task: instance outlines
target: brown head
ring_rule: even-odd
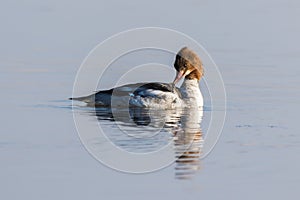
[[[181,78],[185,77],[185,79],[195,79],[199,81],[203,75],[203,66],[201,61],[197,54],[193,51],[189,49],[186,47],[184,47],[177,53],[176,58],[174,65],[175,69],[176,69],[177,73],[176,77],[173,83],[176,84]]]

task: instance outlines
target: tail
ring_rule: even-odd
[[[80,97],[72,97],[68,99],[71,100],[79,101],[87,103],[88,106],[109,106],[111,103],[111,96],[109,94],[103,93],[99,93],[100,92],[91,95]]]
[[[91,103],[95,101],[95,95],[88,95],[90,96],[77,97],[73,97],[69,98],[69,100],[73,100],[80,101],[87,103]]]

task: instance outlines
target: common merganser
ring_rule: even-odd
[[[177,54],[174,64],[174,68],[176,69],[177,73],[173,83],[162,83],[158,82],[129,84],[107,90],[99,91],[93,94],[87,96],[74,98],[70,98],[70,100],[76,100],[86,102],[89,106],[106,107],[110,107],[129,106],[139,107],[158,108],[196,107],[203,107],[203,98],[199,86],[199,82],[203,74],[203,66],[201,60],[195,52],[184,46]],[[183,78],[184,76],[184,80],[180,88],[175,87],[175,84]]]

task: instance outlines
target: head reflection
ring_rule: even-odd
[[[173,141],[174,147],[174,155],[176,159],[175,166],[175,178],[180,179],[188,179],[193,177],[200,168],[200,163],[201,151],[203,144],[202,132],[201,129],[200,124],[202,120],[203,110],[199,108],[174,110],[157,110],[142,108],[130,108],[126,110],[118,110],[118,114],[116,117],[110,108],[96,108],[94,113],[99,121],[116,121],[121,123],[125,127],[132,127],[133,124],[140,129],[137,130],[144,131],[150,127],[161,127],[165,130],[164,134],[169,134],[169,137],[160,137],[153,140],[154,136],[148,137],[144,134],[143,137],[135,137],[138,133],[131,133],[127,136],[134,136],[134,140],[139,140],[143,139],[143,141],[147,140],[151,143],[165,142],[160,140],[169,140]],[[131,141],[122,139],[120,144],[117,140],[121,137],[109,138],[116,144],[126,148],[129,142],[135,145],[135,141]],[[139,143],[138,152],[147,152],[140,149],[142,148],[149,148],[149,144],[144,146]]]

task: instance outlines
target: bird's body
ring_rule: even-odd
[[[108,107],[125,107],[132,106],[136,107],[159,108],[164,108],[166,109],[182,107],[203,107],[203,98],[199,86],[199,81],[203,74],[202,63],[196,54],[192,51],[185,47],[186,48],[181,49],[177,55],[174,66],[177,71],[177,75],[173,83],[161,83],[157,82],[149,83],[143,83],[129,84],[106,90],[99,91],[91,95],[71,99],[85,102],[89,105],[93,106]],[[175,87],[175,85],[183,76],[185,78],[180,88]]]
[[[164,107],[162,106],[171,108],[178,107],[181,102],[181,94],[178,88],[173,88],[172,84],[153,82],[155,83],[144,83],[130,84],[121,86],[108,90],[99,91],[94,94],[84,97],[74,98],[72,99],[86,102],[89,106],[107,107],[126,107],[130,106],[143,107],[153,107],[157,108]]]

